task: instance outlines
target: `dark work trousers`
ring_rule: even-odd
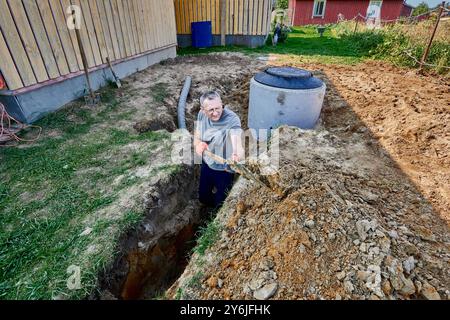
[[[202,162],[199,189],[199,198],[200,202],[207,206],[217,208],[221,206],[226,198],[233,185],[234,174],[229,172],[223,171],[219,171],[211,169],[205,162]],[[212,193],[215,186],[216,192]]]

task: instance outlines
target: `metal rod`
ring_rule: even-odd
[[[445,6],[445,1],[443,1],[440,7],[435,25],[428,44],[426,49],[422,57],[420,64],[419,71],[422,71],[423,67],[424,64],[428,56],[430,48],[432,44],[437,28],[439,24],[442,13]]]

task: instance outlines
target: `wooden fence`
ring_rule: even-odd
[[[266,35],[270,27],[270,20],[272,9],[272,0],[174,0],[175,4],[175,11],[177,30],[177,34],[191,34],[191,22],[208,21],[212,21],[212,32],[215,36],[221,34],[221,22],[220,1],[226,1],[226,35]]]
[[[106,58],[116,61],[176,44],[176,31],[173,0],[0,0],[0,69],[10,90],[26,87],[80,71],[83,67],[75,31],[68,28],[66,21],[70,14],[69,5],[77,5],[82,9],[81,32],[82,41],[86,54],[89,68],[97,67],[106,63]]]

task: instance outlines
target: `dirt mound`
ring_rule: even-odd
[[[240,179],[216,220],[221,227],[217,241],[202,255],[195,254],[184,274],[168,292],[171,297],[199,299],[424,299],[450,299],[448,184],[450,177],[448,119],[449,84],[445,79],[425,77],[381,63],[375,62],[353,66],[296,65],[311,70],[327,83],[328,89],[320,125],[317,130],[308,132],[293,128],[282,128],[280,181],[288,195],[282,200]]]
[[[226,207],[217,218],[223,228],[218,242],[208,250],[204,257],[194,256],[193,261],[171,292],[182,292],[182,298],[213,299],[248,299],[257,298],[296,299],[338,299],[342,298],[389,299],[447,296],[450,286],[448,275],[449,244],[448,231],[443,223],[435,219],[432,208],[389,160],[382,158],[364,143],[343,140],[327,131],[305,132],[295,128],[282,128],[280,132],[281,154],[281,182],[289,191],[288,196],[282,200],[259,189],[250,190],[247,182],[241,181],[231,196]],[[198,286],[189,285],[196,274],[200,280]]]

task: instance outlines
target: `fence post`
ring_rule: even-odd
[[[355,20],[356,24],[355,23],[355,28],[353,34],[355,34],[357,30],[358,24],[358,15]]]
[[[437,28],[439,24],[442,13],[445,6],[445,1],[443,1],[440,7],[435,25],[432,33],[425,51],[423,55],[420,63],[419,72],[421,72],[423,68],[423,66],[428,56],[430,48],[432,44]]]
[[[226,0],[221,0],[220,3],[221,21],[221,46],[225,46],[226,44]]]

